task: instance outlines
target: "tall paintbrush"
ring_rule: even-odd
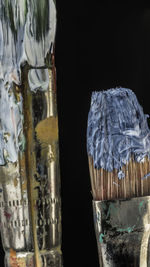
[[[55,0],[35,0],[7,1],[0,1],[0,228],[3,246],[5,253],[5,267],[62,267],[61,238],[61,211],[59,162],[58,124],[57,105],[56,76],[54,58],[54,46],[56,27],[56,5]]]
[[[149,245],[150,225],[150,172],[150,131],[147,124],[147,116],[143,114],[143,109],[139,104],[135,95],[131,90],[123,88],[118,88],[105,91],[97,92],[93,92],[92,97],[91,106],[88,118],[87,141],[87,147],[93,199],[93,207],[95,227],[98,247],[100,266],[128,266],[138,266],[143,267],[150,266],[150,260],[148,256],[150,251]]]

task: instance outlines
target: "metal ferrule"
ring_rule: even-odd
[[[144,197],[139,197],[126,200],[102,201],[93,201],[93,206],[94,220],[95,230],[97,242],[100,267],[139,267],[146,267],[150,266],[150,246],[149,242],[150,230],[150,196]]]
[[[60,187],[59,162],[58,127],[55,81],[54,76],[54,69],[50,69],[49,74],[50,82],[48,91],[42,92],[32,93],[27,82],[26,76],[24,77],[20,95],[22,92],[24,105],[24,133],[26,141],[26,148],[24,152],[20,153],[18,162],[14,164],[10,163],[0,168],[0,212],[1,234],[3,245],[5,252],[5,267],[11,267],[15,266],[22,267],[62,267],[61,238],[61,210]]]

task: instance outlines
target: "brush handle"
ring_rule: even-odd
[[[61,238],[61,210],[60,187],[59,162],[58,127],[56,95],[55,67],[49,70],[49,86],[47,91],[32,93],[29,88],[28,79],[28,68],[23,70],[22,86],[20,92],[18,90],[18,100],[22,93],[23,101],[23,106],[24,124],[23,131],[26,141],[24,152],[19,152],[18,160],[15,164],[10,163],[0,168],[0,186],[1,190],[0,195],[1,199],[0,204],[0,212],[1,234],[3,243],[3,247],[5,251],[5,267],[62,267]]]
[[[149,196],[143,197],[134,198],[127,200],[101,201],[93,201],[93,207],[94,219],[95,231],[97,240],[98,252],[100,267],[146,267],[150,266],[150,246],[149,242],[150,230],[150,197]]]

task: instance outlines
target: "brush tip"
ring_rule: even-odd
[[[131,160],[131,156],[134,156],[135,160],[139,162],[146,156],[150,157],[150,133],[147,122],[147,115],[144,114],[143,109],[138,102],[136,96],[132,90],[125,88],[116,88],[98,92],[93,92],[91,100],[91,106],[88,117],[87,138],[87,150],[89,155],[94,159],[94,165],[97,169],[102,168],[108,171],[113,171],[113,169],[121,170],[122,166]]]

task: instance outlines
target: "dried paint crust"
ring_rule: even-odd
[[[144,115],[143,109],[140,105],[134,93],[130,89],[122,88],[117,88],[115,89],[110,89],[106,91],[93,92],[91,102],[91,106],[88,117],[87,138],[87,150],[89,155],[92,156],[94,163],[94,167],[98,169],[102,168],[106,170],[111,172],[115,169],[119,170],[118,171],[118,178],[124,178],[124,175],[121,170],[122,166],[129,162],[132,155],[137,162],[141,162],[146,156],[150,157],[150,131],[148,127],[147,121],[148,115]]]
[[[21,79],[21,68],[27,63],[33,70],[29,70],[28,79],[29,85],[32,92],[36,92],[38,90],[45,91],[48,89],[49,81],[48,69],[42,69],[46,64],[46,59],[47,55],[53,52],[53,45],[55,37],[56,25],[56,10],[54,0],[24,0],[20,1],[16,0],[0,0],[0,165],[4,165],[8,162],[15,163],[18,159],[18,152],[24,150],[25,140],[23,133],[23,125],[24,121],[23,114],[23,101],[21,93],[17,88],[16,85],[20,86],[22,82]]]

